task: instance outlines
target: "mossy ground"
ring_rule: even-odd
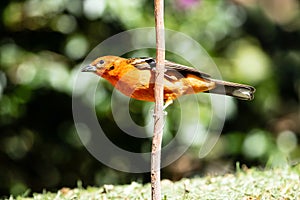
[[[234,174],[229,174],[222,176],[207,176],[199,178],[187,179],[183,179],[177,182],[172,182],[168,180],[162,180],[162,199],[173,199],[184,200],[199,199],[203,200],[214,199],[243,199],[247,200],[260,199],[286,199],[300,199],[300,165],[291,167],[263,170],[259,170],[255,168],[239,170]],[[41,194],[35,193],[30,197],[24,197],[20,196],[15,198],[11,197],[9,199],[26,200],[50,200],[70,199],[75,200],[80,199],[84,200],[89,199],[111,199],[118,200],[131,199],[142,200],[151,199],[150,183],[144,185],[134,182],[128,185],[120,185],[116,186],[112,185],[105,185],[102,187],[91,187],[83,188],[79,187],[74,189],[66,188],[62,188],[56,193],[45,192]]]

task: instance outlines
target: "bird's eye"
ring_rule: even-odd
[[[100,60],[99,63],[100,64],[104,64],[104,60]]]

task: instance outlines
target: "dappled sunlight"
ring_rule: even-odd
[[[295,0],[287,0],[285,1],[277,0],[232,0],[250,9],[261,9],[266,16],[272,21],[277,24],[278,24],[288,31],[299,30],[300,27],[299,22],[299,15],[300,11],[299,8],[300,6],[299,1]]]
[[[250,40],[239,40],[232,43],[228,48],[227,52],[228,58],[232,60],[233,65],[227,68],[230,72],[231,76],[237,77],[236,81],[249,83],[250,84],[256,84],[272,76],[271,68],[270,63],[271,65],[270,59],[261,49],[260,47]]]
[[[94,140],[93,132],[87,124],[74,122],[72,106],[82,107],[82,116],[89,122],[90,118],[84,111],[91,110],[95,112],[95,120],[105,132],[105,137],[120,149],[136,153],[145,153],[141,159],[147,160],[146,153],[150,152],[153,120],[154,103],[132,100],[116,91],[107,81],[92,74],[82,74],[80,69],[97,56],[103,56],[106,52],[119,54],[124,57],[155,57],[155,49],[146,45],[155,43],[154,31],[135,32],[129,37],[100,48],[95,47],[115,35],[129,30],[154,26],[152,1],[70,0],[24,0],[1,3],[0,76],[0,197],[41,191],[45,188],[50,191],[65,187],[76,187],[77,181],[82,180],[83,187],[91,185],[126,183],[135,180],[146,183],[145,174],[132,174],[113,170],[93,157],[85,147]],[[167,108],[163,144],[163,148],[171,144],[179,149],[171,149],[164,162],[171,160],[178,151],[185,149],[185,153],[163,170],[163,178],[176,180],[187,176],[234,171],[236,161],[249,166],[262,166],[273,167],[297,164],[300,160],[300,148],[299,144],[300,130],[300,51],[299,47],[300,19],[299,0],[233,0],[229,1],[191,0],[165,1],[165,19],[167,44],[166,56],[168,60],[196,68],[209,74],[214,78],[251,85],[256,88],[254,101],[241,101],[228,96],[224,98],[223,104],[217,101],[220,95],[205,94],[189,95],[180,98]],[[129,170],[131,160],[118,155],[110,157],[109,162]],[[132,125],[143,131],[134,135]],[[193,42],[184,42],[182,37],[190,37]],[[126,52],[123,47],[127,45],[134,50]],[[115,115],[119,116],[122,127],[116,121]],[[111,152],[103,150],[102,154],[109,155]],[[74,99],[78,100],[77,104],[71,104]],[[183,35],[169,34],[173,31]],[[198,42],[204,49],[199,50]],[[89,54],[93,50],[97,54]]]
[[[258,130],[254,130],[253,132],[246,136],[245,140],[243,144],[243,149],[242,147],[243,152],[247,157],[254,158],[258,158],[263,156],[267,153],[268,147],[268,142],[266,134],[263,132]]]
[[[291,152],[297,148],[297,144],[298,142],[297,137],[294,132],[290,131],[287,130],[280,133],[279,134],[276,141],[277,141],[277,144],[280,151],[287,154],[291,153]]]
[[[82,58],[86,55],[87,51],[88,51],[89,45],[87,38],[85,36],[77,34],[78,35],[74,35],[68,38],[68,40],[66,43],[65,48],[65,52],[68,57],[74,59],[74,60]]]

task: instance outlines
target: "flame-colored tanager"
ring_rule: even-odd
[[[81,72],[92,72],[104,78],[125,95],[138,100],[151,101],[155,101],[154,93],[156,60],[150,57],[132,58],[128,58],[128,59],[116,56],[104,56],[96,59],[89,65],[83,68]],[[244,100],[252,100],[254,96],[255,88],[251,86],[219,80],[213,79],[207,74],[193,68],[165,60],[164,90],[164,95],[165,107],[172,103],[174,99],[178,98],[180,96],[188,94],[193,94],[201,92],[207,92],[232,96]]]

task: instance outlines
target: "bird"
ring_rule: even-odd
[[[125,58],[117,56],[107,55],[108,56],[103,56],[96,59],[87,66],[81,69],[82,72],[92,72],[108,81],[123,94],[127,96],[135,99],[144,101],[155,102],[154,89],[155,83],[156,63],[156,59],[151,57]],[[183,95],[194,94],[201,92],[212,93],[231,96],[243,100],[252,100],[254,97],[255,88],[249,85],[242,84],[225,81],[212,78],[209,74],[200,71],[194,68],[166,60],[164,62],[165,67],[164,78],[164,109],[174,102],[174,100]]]

